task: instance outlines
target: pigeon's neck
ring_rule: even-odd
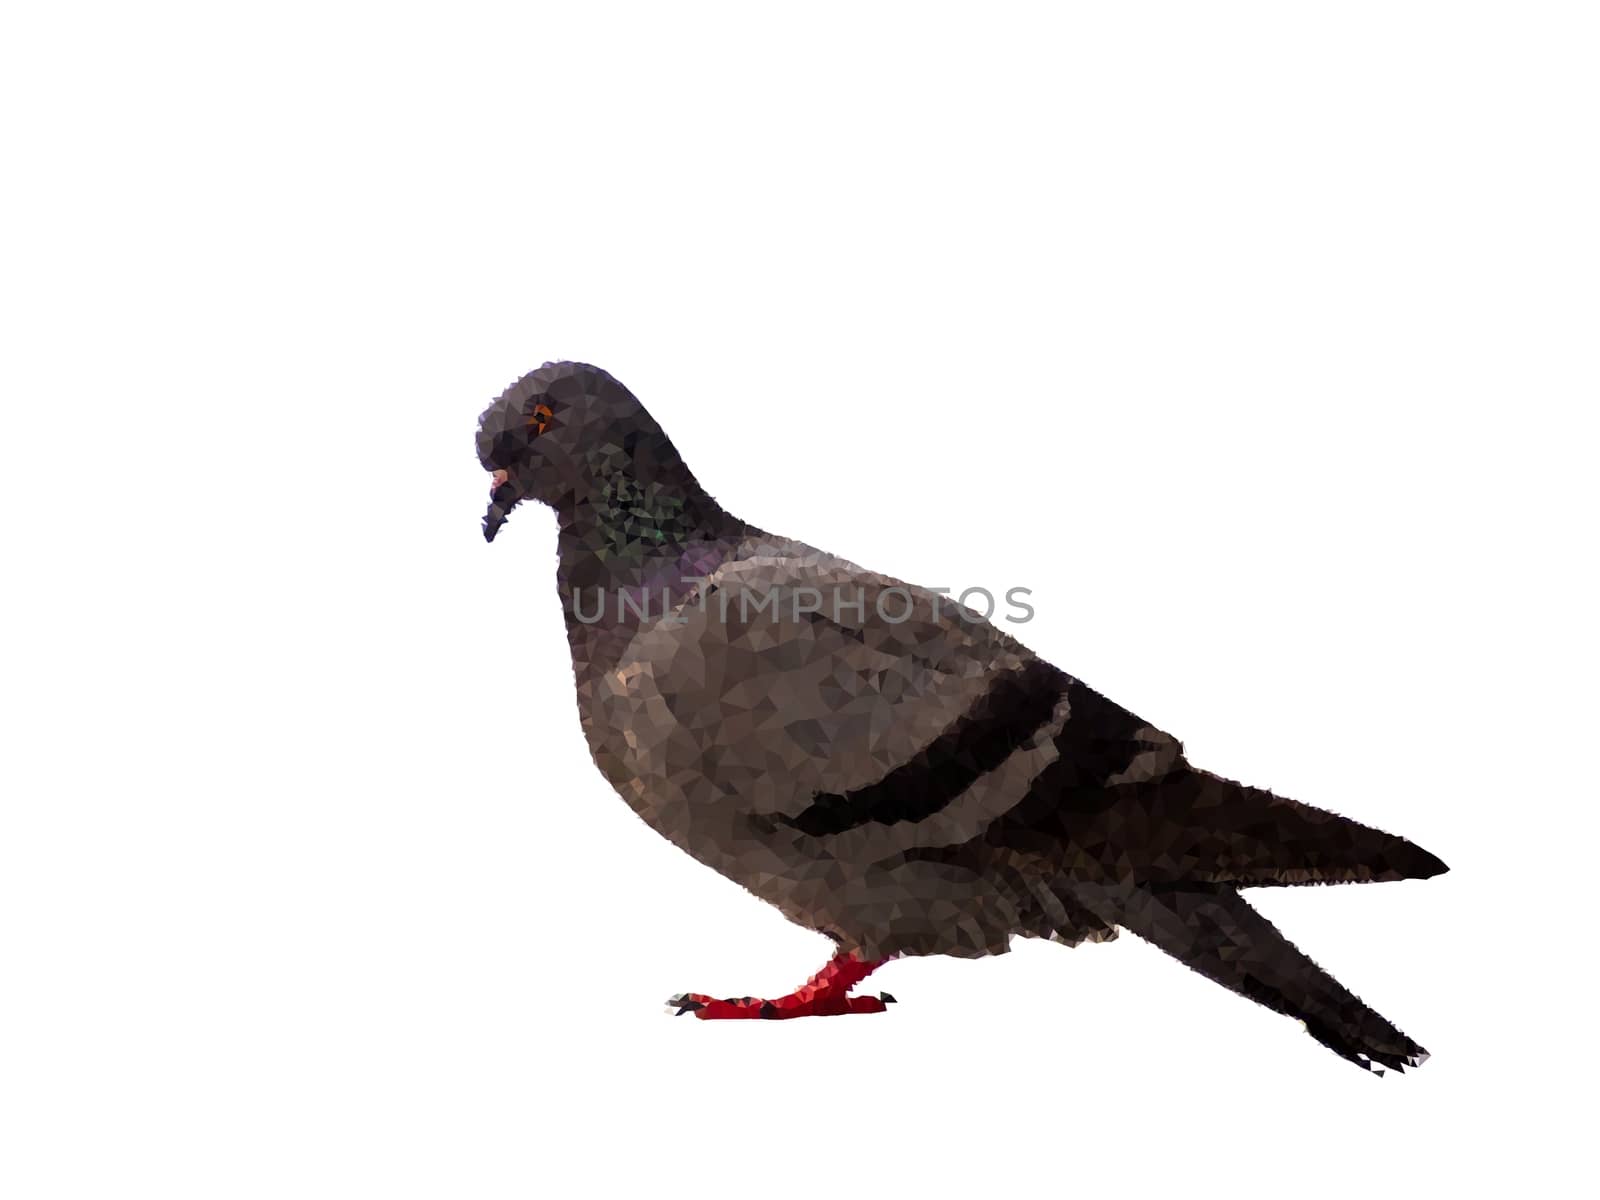
[[[582,492],[568,496],[557,507],[563,568],[576,568],[586,561],[591,564],[584,572],[616,583],[657,572],[662,561],[678,558],[685,546],[741,538],[748,528],[721,508],[701,487],[681,461],[657,465],[648,481],[630,470],[598,474]]]
[[[641,626],[659,619],[670,609],[695,595],[702,579],[718,569],[752,528],[725,512],[701,487],[681,462],[656,463],[647,481],[633,471],[596,475],[588,488],[559,502],[558,583],[575,664],[592,671],[611,666]]]

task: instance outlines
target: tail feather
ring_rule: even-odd
[[[1167,841],[1162,853],[1150,856],[1144,879],[1151,884],[1232,883],[1241,886],[1387,881],[1429,878],[1449,870],[1441,859],[1406,839],[1324,810],[1192,768],[1161,782],[1146,801]]]
[[[1300,1019],[1313,1038],[1340,1056],[1367,1069],[1386,1067],[1399,1071],[1420,1065],[1429,1055],[1422,1047],[1365,1004],[1299,950],[1230,887],[1198,889],[1137,889],[1122,896],[1115,922],[1142,937],[1206,977],[1273,1010]]]
[[[1173,789],[1178,806],[1193,805],[1178,817],[1194,819],[1195,837],[1216,840],[1213,882],[1231,881],[1243,886],[1332,882],[1371,882],[1430,878],[1449,870],[1443,860],[1409,840],[1333,813],[1202,771],[1190,771],[1190,784]],[[1207,859],[1200,855],[1198,876],[1206,871]]]

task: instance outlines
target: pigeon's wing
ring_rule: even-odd
[[[1020,857],[1059,880],[1258,884],[1413,877],[1436,873],[1444,865],[1401,838],[1189,767],[1178,741],[1039,658],[1000,630],[938,595],[792,542],[750,545],[708,577],[702,596],[640,632],[612,677],[609,723],[630,741],[618,774],[662,803],[681,801],[682,815],[658,823],[710,822],[713,800],[789,840],[798,834],[820,854],[839,861],[880,863],[895,855],[944,856],[977,870],[1002,870]]]
[[[691,785],[701,788],[701,800],[728,797],[746,812],[811,836],[835,836],[859,827],[919,823],[949,809],[978,780],[1039,737],[1045,745],[1064,677],[996,628],[934,592],[904,584],[793,542],[749,546],[707,578],[702,594],[637,633],[617,669],[598,684],[608,723],[630,738],[630,773],[650,772],[648,786],[660,793]]]

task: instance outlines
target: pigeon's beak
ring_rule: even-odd
[[[492,487],[490,504],[483,520],[483,530],[486,541],[492,542],[501,527],[506,521],[510,512],[522,498],[519,490],[509,479],[508,473],[503,470],[495,470],[492,475]]]

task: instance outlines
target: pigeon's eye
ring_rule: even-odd
[[[548,427],[553,416],[553,411],[548,405],[541,403],[534,406],[532,414],[528,419],[527,424],[533,431],[535,436],[543,434]]]

